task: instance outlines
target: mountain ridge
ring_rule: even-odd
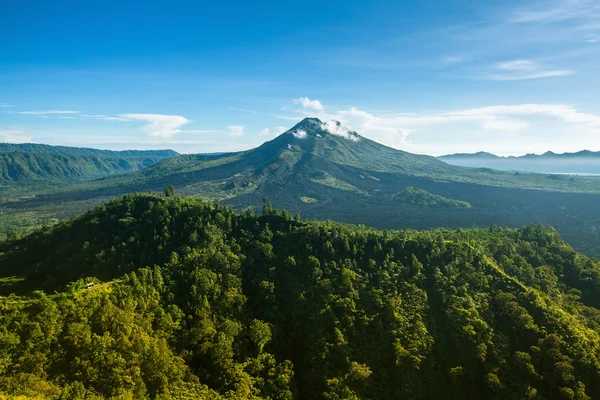
[[[489,152],[481,151],[473,153],[455,153],[439,156],[436,158],[441,159],[459,157],[483,157],[487,156],[491,158],[513,159],[526,158],[530,158],[557,157],[583,157],[587,156],[600,157],[600,151],[593,151],[584,149],[576,152],[572,152],[556,153],[551,151],[547,151],[541,154],[531,153],[519,156],[500,156]]]
[[[118,174],[122,174],[139,170],[167,158],[175,156],[179,154],[171,150],[157,150],[143,151],[133,150],[117,151],[37,144],[16,144],[0,143],[0,182],[7,184],[13,182],[20,183],[27,182],[52,183],[87,180]]]
[[[600,174],[600,151],[596,152],[588,150],[583,150],[576,152],[555,153],[550,151],[540,154],[527,154],[520,156],[498,156],[487,152],[467,153],[459,153],[440,156],[437,158],[452,165],[475,168],[488,168],[506,171],[518,171],[538,173],[591,174]]]
[[[77,147],[57,145],[52,145],[37,143],[25,143],[19,144],[0,142],[0,152],[40,153],[51,154],[97,156],[128,157],[159,157],[166,158],[180,155],[176,151],[168,149],[154,150],[112,150],[82,147]]]

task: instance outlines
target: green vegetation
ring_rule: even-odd
[[[600,399],[600,263],[574,252],[553,229],[535,224],[521,229],[493,229],[414,231],[384,231],[327,222],[306,222],[264,204],[262,216],[255,216],[251,209],[238,215],[226,207],[196,199],[173,196],[169,190],[168,196],[129,195],[77,218],[0,245],[0,292],[0,337],[0,393],[10,398],[21,396],[42,398],[279,399]]]
[[[299,198],[304,202],[310,204],[314,204],[318,202],[318,200],[314,198],[310,197],[303,196]]]
[[[125,151],[121,152],[102,150],[33,144],[10,144],[0,143],[0,181],[8,182],[35,181],[62,181],[87,180],[117,174],[121,174],[138,170],[170,157],[179,155],[175,152],[170,150],[150,151]]]
[[[319,184],[331,187],[336,189],[360,193],[366,196],[366,194],[356,187],[349,183],[342,180],[338,179],[331,175],[327,173],[323,173],[318,177],[313,178],[312,181]]]
[[[399,192],[393,196],[393,200],[400,203],[417,206],[425,208],[468,208],[472,206],[468,202],[446,198],[442,196],[431,193],[423,189],[409,187]]]
[[[84,148],[65,146],[55,146],[40,144],[28,143],[20,144],[0,143],[0,152],[4,153],[8,152],[53,154],[57,155],[78,156],[99,156],[111,158],[146,158],[167,159],[178,155],[178,153],[172,150],[129,150],[119,151],[105,150],[90,148]]]

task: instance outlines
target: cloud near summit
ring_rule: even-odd
[[[311,100],[310,98],[306,97],[299,97],[301,98],[294,99],[291,101],[295,104],[299,105],[305,110],[307,110],[319,112],[324,112],[324,107],[319,100]]]
[[[343,137],[349,140],[355,141],[359,141],[359,137],[355,135],[345,126],[341,124],[336,121],[332,120],[322,124],[322,129],[326,131],[331,134]]]

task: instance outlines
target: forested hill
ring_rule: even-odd
[[[250,211],[239,215],[227,208],[195,199],[175,197],[167,190],[168,197],[152,195],[127,195],[80,217],[17,240],[0,244],[0,275],[4,297],[0,299],[0,394],[55,398],[112,397],[128,398],[327,399],[600,399],[600,263],[574,252],[552,228],[534,225],[519,229],[404,231],[382,231],[327,222],[306,222],[266,205],[260,217]]]
[[[25,183],[50,183],[56,181],[74,181],[85,180],[136,171],[162,160],[179,154],[170,150],[146,151],[115,151],[35,144],[10,144],[0,143],[0,180],[9,184],[14,182]]]
[[[18,144],[4,143],[0,143],[0,152],[40,153],[49,154],[56,154],[72,156],[100,156],[116,158],[153,158],[166,159],[180,154],[170,149],[162,150],[124,150],[120,151],[64,146],[55,146],[42,144],[28,143]]]

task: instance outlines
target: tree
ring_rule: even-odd
[[[173,185],[167,185],[169,186],[165,186],[163,190],[165,197],[171,197],[175,196],[175,189]]]

